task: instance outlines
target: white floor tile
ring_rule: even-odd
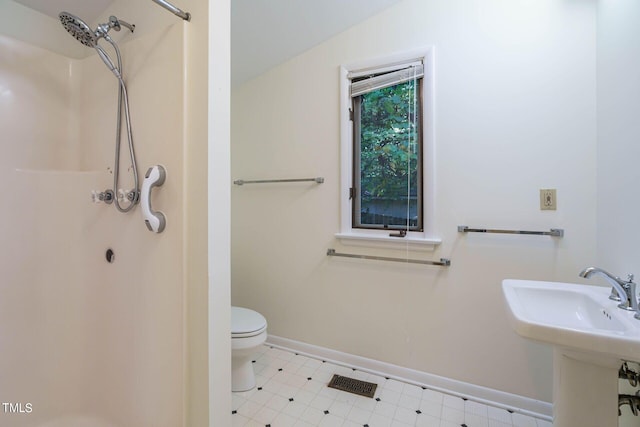
[[[328,414],[323,417],[323,418],[319,424],[319,427],[338,427],[342,426],[345,420],[341,417],[332,414]]]
[[[506,410],[499,408],[492,407],[488,407],[488,418],[498,421],[503,423],[512,424],[512,418],[511,414]]]
[[[248,423],[250,419],[244,416],[239,414],[234,414],[236,415],[232,415],[232,427],[243,427]]]
[[[420,414],[417,418],[415,426],[418,427],[440,427],[440,418],[436,417],[434,417],[424,414]]]
[[[422,398],[423,390],[421,387],[415,385],[409,384],[405,384],[403,390],[402,389],[402,394],[420,399]]]
[[[465,401],[464,410],[466,414],[471,414],[478,415],[485,418],[488,418],[488,409],[487,405],[476,402],[469,400]]]
[[[445,395],[443,401],[443,406],[455,409],[459,411],[464,411],[465,406],[465,402],[462,398],[454,396],[449,395]]]
[[[379,414],[373,413],[368,422],[369,426],[372,427],[390,427],[393,420],[392,419]]]
[[[535,419],[535,418],[524,415],[517,413],[513,413],[512,416],[512,422],[514,427],[537,427],[537,423]]]
[[[442,404],[445,395],[444,394],[437,391],[426,389],[425,391],[424,389],[422,396],[422,400],[432,401],[437,403]]]
[[[399,406],[394,415],[394,421],[399,421],[407,424],[414,425],[416,421],[418,415],[415,410],[407,409]]]
[[[358,370],[267,346],[263,346],[257,351],[252,360],[258,386],[250,391],[232,394],[232,427],[337,427],[409,427],[460,427],[463,423],[468,427],[552,427],[551,423],[515,412],[511,412],[426,388]],[[378,384],[374,399],[326,387],[334,373]]]
[[[375,410],[374,408],[374,413],[382,415],[390,418],[394,418],[393,417],[397,408],[396,406],[386,402],[381,401],[376,404]]]
[[[356,407],[352,407],[348,415],[347,414],[347,419],[351,421],[356,423],[360,423],[362,425],[368,421],[371,416],[371,413],[369,412]]]
[[[473,414],[467,413],[465,413],[465,419],[464,424],[465,424],[469,427],[489,427],[488,420],[488,418]]]
[[[344,402],[338,401],[334,401],[329,408],[330,414],[331,414],[342,417],[342,418],[346,418],[352,407],[352,405],[350,405]]]
[[[443,406],[442,411],[441,418],[444,420],[453,422],[459,425],[464,423],[465,416],[464,412],[447,406]]]
[[[419,398],[403,394],[402,394],[399,401],[398,402],[398,406],[401,407],[409,409],[414,411],[418,409],[419,409],[421,401]]]
[[[275,411],[271,409],[266,407],[262,407],[252,418],[254,420],[265,425],[272,423],[279,414]]]
[[[295,425],[297,421],[297,419],[296,418],[284,413],[280,413],[275,419],[272,424],[273,427],[291,427]]]

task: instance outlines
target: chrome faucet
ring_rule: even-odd
[[[611,294],[609,298],[616,301],[622,301],[617,307],[631,311],[638,311],[638,301],[636,295],[636,283],[632,281],[634,278],[633,274],[629,274],[627,281],[622,280],[620,277],[614,276],[606,271],[595,267],[589,267],[579,273],[579,277],[588,278],[595,274],[603,276],[613,287]],[[640,319],[640,312],[635,317]]]

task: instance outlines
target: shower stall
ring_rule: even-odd
[[[194,96],[207,85],[206,75],[197,70],[208,58],[199,41],[208,34],[206,24],[178,19],[150,1],[112,0],[94,21],[88,17],[85,26],[95,28],[103,22],[123,29],[109,34],[118,48],[117,59],[111,49],[96,53],[73,40],[57,19],[26,7],[27,1],[0,0],[0,126],[2,130],[0,168],[0,241],[0,425],[62,427],[182,426],[208,418],[207,397],[207,187],[206,183],[207,155],[206,101]],[[167,217],[166,229],[160,234],[149,232],[136,201],[145,170],[161,163],[167,170],[165,184],[153,192],[152,201]],[[112,188],[119,210],[94,195]],[[207,12],[207,1],[190,2],[191,13]],[[79,54],[74,57],[55,46],[77,45]],[[114,161],[114,149],[121,121],[122,147]],[[135,158],[126,143],[135,137]],[[76,11],[69,10],[65,25],[78,24],[69,18]],[[205,117],[188,111],[205,110]],[[136,162],[141,175],[138,184]]]

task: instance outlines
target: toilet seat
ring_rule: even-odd
[[[267,327],[266,319],[259,313],[253,310],[241,307],[231,307],[231,338],[246,338],[258,335],[264,332]]]

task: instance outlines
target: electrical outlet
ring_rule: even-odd
[[[540,189],[540,210],[557,210],[557,202],[556,189]]]

